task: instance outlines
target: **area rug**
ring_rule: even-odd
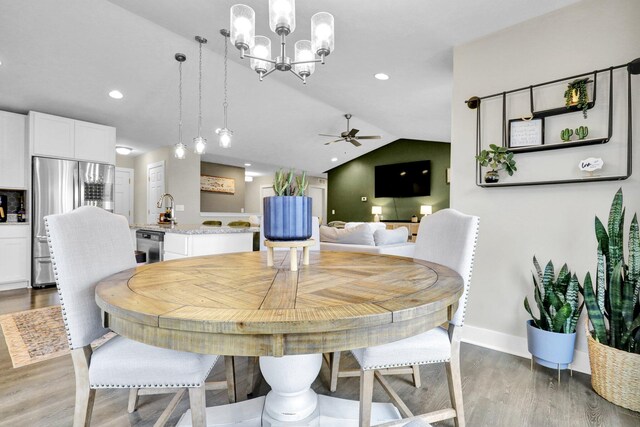
[[[43,308],[24,311],[0,316],[0,323],[12,362],[14,368],[20,367],[65,355],[69,353],[69,346],[60,306],[52,306]],[[115,334],[110,333],[91,344],[95,347],[105,342]]]

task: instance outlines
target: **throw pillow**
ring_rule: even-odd
[[[366,224],[369,228],[372,234],[373,233],[379,229],[386,229],[386,224],[381,222],[346,222],[344,228],[347,229],[354,228],[363,224]]]
[[[333,243],[352,244],[374,246],[375,243],[372,232],[366,224],[362,224],[362,225],[348,229],[340,229],[332,227],[322,226],[320,228],[320,238],[321,242]]]
[[[391,244],[406,243],[408,239],[408,231],[407,227],[401,227],[391,230],[381,229],[374,232],[373,236],[376,246],[391,245]]]

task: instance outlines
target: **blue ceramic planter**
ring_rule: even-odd
[[[527,320],[527,327],[528,350],[532,355],[535,362],[541,365],[554,369],[567,369],[569,364],[573,362],[576,333],[569,334],[546,331],[540,329],[534,326],[532,320]]]
[[[273,196],[263,198],[264,216],[264,234],[266,239],[274,241],[282,241],[305,240],[310,238],[312,234],[312,198],[304,196]]]

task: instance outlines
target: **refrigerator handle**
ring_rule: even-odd
[[[73,188],[74,194],[73,193],[74,199],[74,209],[80,207],[80,185],[81,185],[80,181],[79,166],[77,162],[74,169],[74,190]]]

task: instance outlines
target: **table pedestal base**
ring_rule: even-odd
[[[359,407],[359,401],[335,398],[318,394],[318,403],[315,411],[306,419],[290,422],[274,420],[263,411],[265,396],[237,403],[206,408],[207,427],[358,427]],[[371,426],[395,420],[401,419],[400,414],[392,403],[372,403]],[[176,427],[191,427],[191,413],[188,409],[179,421]]]

